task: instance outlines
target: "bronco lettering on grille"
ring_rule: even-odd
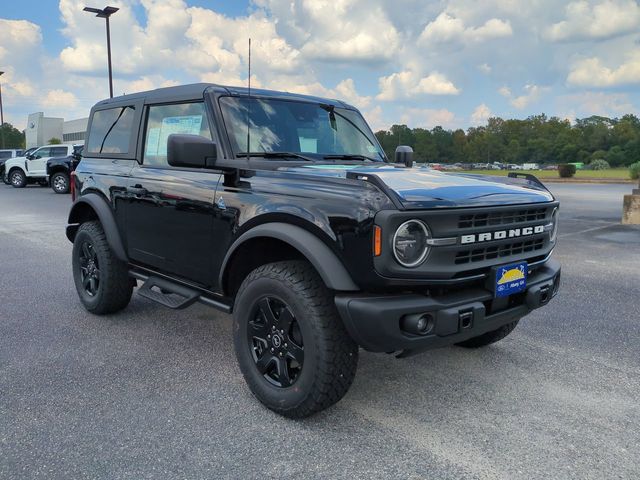
[[[514,238],[543,233],[546,228],[542,225],[520,228],[475,234],[462,235],[460,238],[460,244],[467,244],[485,242],[495,240],[500,240],[510,238]]]

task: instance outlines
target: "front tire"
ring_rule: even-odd
[[[125,308],[131,299],[133,284],[128,275],[127,264],[116,257],[109,246],[104,232],[100,223],[96,221],[83,223],[79,228],[73,243],[72,260],[74,282],[81,301],[86,309],[92,313],[99,315],[103,314],[114,313]]]
[[[15,188],[25,188],[27,181],[25,174],[21,170],[17,169],[9,173],[9,181],[11,185]]]
[[[333,296],[311,265],[303,261],[288,261],[262,265],[249,274],[242,284],[235,299],[233,336],[236,355],[242,373],[253,394],[268,408],[288,418],[301,418],[311,415],[336,403],[347,393],[357,370],[358,346],[348,335],[335,307]]]
[[[70,189],[70,181],[69,177],[66,173],[62,172],[54,173],[51,179],[51,187],[55,193],[60,194],[65,194],[69,193]]]
[[[515,320],[515,321],[505,325],[497,329],[456,344],[456,345],[467,348],[479,348],[498,342],[507,336],[515,329],[518,324],[519,320]]]

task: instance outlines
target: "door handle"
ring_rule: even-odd
[[[149,192],[144,188],[140,185],[136,185],[133,187],[126,187],[127,192],[136,195],[140,196],[145,195]]]

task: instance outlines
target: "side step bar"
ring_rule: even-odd
[[[142,286],[138,289],[138,294],[143,297],[158,303],[166,307],[173,309],[183,309],[197,302],[205,304],[227,313],[231,313],[232,307],[227,304],[204,295],[198,290],[158,276],[143,274],[137,271],[129,271],[131,277],[144,282]]]

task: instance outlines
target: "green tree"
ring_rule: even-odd
[[[62,143],[62,142],[59,138],[53,137],[49,139],[47,143],[49,144],[47,145],[58,145]]]
[[[13,149],[23,149],[25,146],[25,134],[17,129],[11,124],[6,121],[0,128],[0,148]]]

